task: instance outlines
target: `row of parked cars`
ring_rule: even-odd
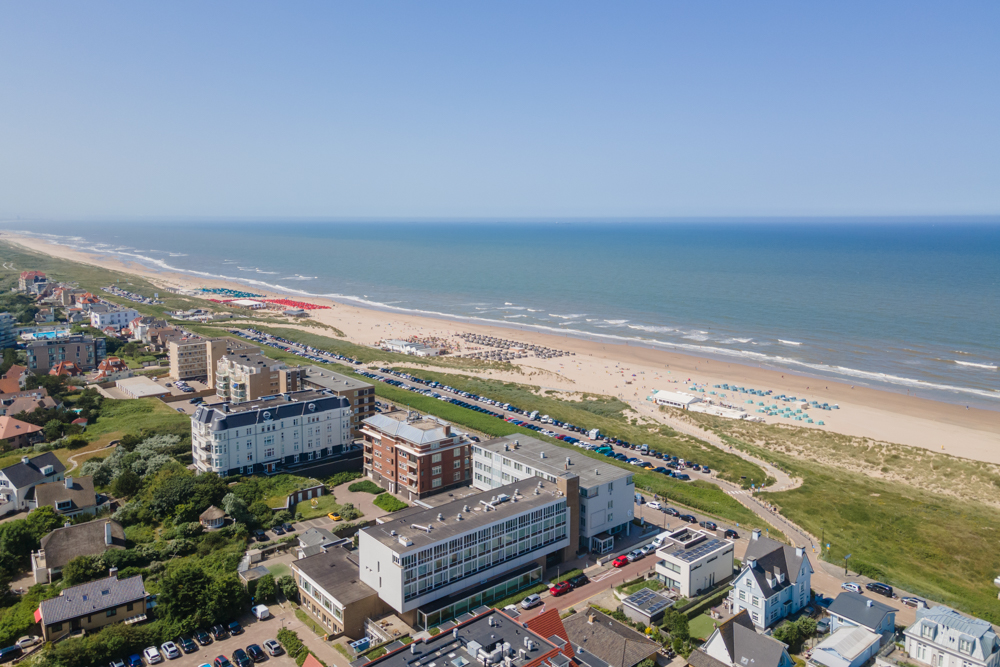
[[[580,574],[566,580],[552,584],[549,588],[549,592],[552,596],[557,597],[589,583],[589,578],[584,574]],[[539,594],[532,594],[527,596],[521,601],[520,606],[524,609],[530,609],[543,603]]]
[[[318,363],[328,364],[332,363],[331,358],[353,365],[360,365],[362,362],[347,356],[330,352],[305,345],[277,336],[273,336],[252,328],[246,329],[230,329],[229,332],[254,342],[287,352]]]
[[[234,621],[226,625],[220,624],[213,626],[207,631],[199,629],[190,636],[185,635],[174,641],[168,641],[159,646],[150,646],[140,654],[132,654],[125,660],[117,660],[110,663],[110,667],[143,667],[179,658],[184,654],[195,653],[201,647],[243,633],[243,629],[239,622]],[[238,648],[233,651],[231,660],[225,655],[219,655],[210,663],[204,663],[198,667],[250,667],[254,664],[267,660],[268,655],[273,656],[283,655],[284,651],[278,640],[271,639],[264,642],[263,647],[252,643],[245,648]]]

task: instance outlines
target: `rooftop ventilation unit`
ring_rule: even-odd
[[[438,519],[439,521],[443,521],[444,519],[444,517],[443,513],[438,513]]]

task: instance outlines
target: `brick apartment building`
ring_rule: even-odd
[[[358,439],[362,437],[361,429],[363,421],[375,414],[376,400],[374,386],[357,378],[337,373],[329,369],[311,365],[302,368],[303,372],[301,380],[305,388],[325,389],[348,400],[352,410],[351,421],[352,436]]]
[[[470,442],[463,433],[454,430],[450,424],[429,416],[425,417],[399,410],[373,415],[364,421],[361,430],[364,440],[364,474],[392,493],[406,493],[411,500],[429,496],[448,489],[469,484],[471,480]]]

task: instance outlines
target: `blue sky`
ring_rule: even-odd
[[[709,2],[170,2],[3,2],[0,6],[0,217],[83,219],[237,218],[604,217],[826,215],[1000,214],[1000,2],[713,3]]]

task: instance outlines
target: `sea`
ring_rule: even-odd
[[[26,230],[15,222],[4,226],[86,250],[190,275],[238,281],[247,287],[323,297],[384,310],[430,315],[689,353],[1000,411],[1000,219],[939,218],[923,219],[849,219],[605,221],[312,221],[48,223]]]

